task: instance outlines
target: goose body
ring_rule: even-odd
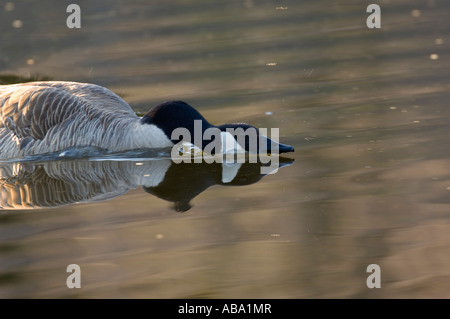
[[[0,86],[0,159],[6,159],[29,155],[35,155],[61,151],[74,147],[92,147],[117,152],[134,149],[171,147],[179,141],[171,139],[171,133],[175,128],[184,127],[192,132],[194,120],[200,120],[204,123],[203,130],[214,126],[210,124],[193,108],[184,102],[178,101],[167,102],[154,107],[142,118],[138,117],[129,105],[121,98],[110,90],[100,86],[86,83],[48,81],[50,82],[34,82]],[[292,147],[281,144],[280,152],[287,151],[294,151]]]
[[[40,154],[59,151],[72,147],[91,146],[114,151],[121,151],[129,149],[146,148],[169,147],[173,144],[160,129],[153,125],[142,125],[140,119],[126,102],[116,94],[105,88],[97,85],[71,82],[33,82],[21,84],[0,86],[0,158],[10,158],[19,156]]]

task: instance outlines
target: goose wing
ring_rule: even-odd
[[[0,130],[5,129],[12,132],[20,139],[27,139],[42,140],[50,129],[72,120],[78,116],[82,116],[91,119],[102,117],[106,119],[121,117],[127,117],[136,118],[135,112],[131,108],[124,100],[114,93],[107,89],[98,85],[72,82],[31,82],[21,84],[0,86]]]

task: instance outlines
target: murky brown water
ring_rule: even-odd
[[[380,1],[382,29],[371,30],[366,27],[366,4],[359,1],[170,1],[78,1],[82,11],[82,29],[66,28],[66,6],[72,1],[12,1],[0,3],[0,75],[2,82],[24,81],[31,78],[91,82],[105,86],[122,95],[139,113],[164,100],[182,99],[197,107],[211,123],[248,122],[261,127],[280,127],[280,140],[296,147],[276,174],[263,176],[254,173],[258,167],[246,167],[233,187],[224,182],[221,167],[190,165],[174,167],[164,161],[74,161],[2,165],[1,197],[28,192],[28,200],[41,209],[0,211],[0,297],[177,298],[448,298],[450,282],[450,130],[449,33],[450,4],[446,1]],[[66,266],[78,263],[82,273],[82,289],[66,288]],[[366,285],[368,264],[381,266],[381,289],[369,289]],[[151,187],[158,178],[167,182],[156,189]]]

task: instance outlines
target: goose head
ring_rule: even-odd
[[[274,153],[280,153],[293,152],[294,148],[292,146],[279,143],[267,137],[261,133],[259,129],[251,125],[243,123],[233,124],[212,125],[194,108],[185,102],[181,101],[168,101],[155,106],[146,114],[141,119],[142,125],[154,125],[164,132],[167,137],[172,143],[177,144],[181,142],[187,142],[193,144],[205,151],[211,151],[211,148],[212,142],[219,142],[215,138],[220,136],[220,149],[224,152],[236,151],[240,152],[263,153],[261,152]],[[213,154],[216,148],[212,148]]]

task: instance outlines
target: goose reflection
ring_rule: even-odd
[[[263,178],[261,171],[262,163],[182,163],[176,164],[169,158],[162,159],[130,160],[99,160],[85,159],[42,162],[37,163],[31,162],[0,163],[0,209],[6,210],[47,208],[84,202],[104,201],[122,195],[131,190],[142,186],[146,192],[172,203],[174,210],[181,212],[191,209],[191,200],[211,186],[215,185],[232,186],[248,185],[256,183]],[[279,157],[279,167],[292,164],[293,160]]]

